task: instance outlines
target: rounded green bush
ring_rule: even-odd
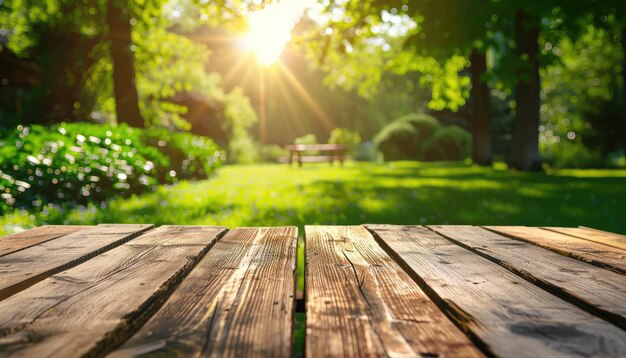
[[[330,136],[328,142],[330,144],[339,144],[344,145],[353,150],[362,140],[362,138],[358,132],[345,128],[335,128],[330,132]]]
[[[469,132],[460,127],[455,125],[439,127],[431,138],[426,141],[423,146],[422,153],[423,160],[430,161],[455,161],[462,160],[469,156],[471,148],[471,136]]]
[[[417,140],[421,143],[423,143],[431,137],[436,131],[440,126],[439,121],[434,117],[430,115],[423,113],[417,113],[415,114],[411,114],[401,117],[397,120],[409,123],[416,129],[417,133]]]
[[[374,141],[380,151],[383,153],[385,160],[422,160],[422,148],[424,143],[429,140],[440,126],[438,120],[434,117],[430,115],[422,113],[414,113],[399,118],[386,126],[375,136]]]
[[[394,121],[382,129],[374,138],[374,142],[378,148],[383,154],[385,160],[405,160],[418,159],[419,152],[419,148],[417,140],[417,131],[409,122],[403,121]]]

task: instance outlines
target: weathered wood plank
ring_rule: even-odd
[[[561,227],[541,227],[544,229],[553,231],[591,241],[626,250],[626,236],[590,228],[584,227],[573,228]]]
[[[0,283],[0,300],[8,297],[42,280],[51,275],[79,264],[101,253],[119,245],[133,238],[150,229],[153,225],[121,225],[105,224],[75,232],[44,243],[0,257],[0,275],[2,279]]]
[[[306,226],[306,271],[305,275],[306,299],[306,353],[308,357],[329,356],[388,356],[392,357],[457,356],[469,357],[482,355],[466,336],[454,326],[408,275],[388,256],[364,227],[354,227]]]
[[[186,278],[164,305],[135,335],[118,350],[113,352],[110,357],[136,356],[142,354],[165,356],[207,356],[240,357],[245,356],[290,357],[292,353],[292,330],[295,299],[295,276],[297,244],[297,227],[278,227],[274,228],[240,228],[232,230],[215,245]]]
[[[545,248],[558,253],[564,255],[604,268],[614,271],[621,274],[626,274],[626,251],[619,249],[563,234],[535,227],[515,226],[485,226],[486,229]]]
[[[514,274],[502,267],[453,243],[427,228],[416,226],[369,226],[389,252],[406,268],[442,309],[472,336],[483,343],[482,347],[497,356],[516,357],[606,356],[621,356],[626,350],[626,334],[623,330],[564,301]]]
[[[90,226],[50,225],[47,225],[27,230],[4,237],[0,238],[0,257],[54,239],[89,227]]]
[[[52,356],[65,357],[101,355],[129,337],[162,303],[169,295],[176,285],[192,268],[224,229],[217,227],[191,227],[167,226],[161,227],[94,258],[87,263],[57,274],[1,302],[0,311],[0,344],[3,354],[28,357],[45,357]]]
[[[472,226],[431,226],[429,227],[455,243],[497,263],[509,270],[593,314],[598,315],[626,330],[626,277],[618,274],[559,254],[528,243],[511,239],[481,228]]]

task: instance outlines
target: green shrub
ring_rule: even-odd
[[[465,130],[457,126],[441,126],[436,118],[430,115],[421,113],[422,114],[410,114],[397,119],[382,129],[374,138],[374,142],[383,155],[385,160],[417,160],[434,161],[449,160],[454,161],[463,159],[470,155],[471,135]]]
[[[300,137],[294,139],[294,144],[318,144],[317,138],[315,134],[310,133]]]
[[[228,145],[228,163],[235,163],[248,164],[258,162],[259,158],[259,155],[255,141],[251,137],[247,136],[242,136],[240,137],[231,139]]]
[[[465,159],[470,155],[471,145],[471,136],[469,132],[460,127],[455,125],[449,126],[442,126],[423,144],[422,151],[422,159],[428,161],[457,161]]]
[[[367,161],[374,162],[380,160],[380,153],[377,148],[375,144],[371,141],[363,141],[357,145],[355,152],[354,159],[357,161]]]
[[[317,138],[315,134],[310,133],[300,137],[294,139],[294,144],[298,145],[303,144],[318,144]],[[304,150],[303,155],[315,155],[319,154],[318,151],[305,151]]]
[[[599,168],[606,167],[607,163],[602,157],[599,150],[592,151],[583,144],[582,141],[575,141],[565,140],[550,146],[550,152],[544,153],[545,157],[544,159],[556,168],[577,168],[581,169],[592,168]]]
[[[430,115],[422,113],[416,113],[403,116],[390,123],[379,132],[374,138],[374,142],[383,155],[386,160],[423,160],[423,146],[434,134],[440,126],[438,120],[434,117]]]
[[[611,168],[622,169],[626,168],[626,153],[623,151],[617,151],[615,152],[609,153],[608,158],[608,166]]]
[[[410,114],[399,118],[397,121],[401,121],[409,123],[416,129],[417,133],[417,139],[419,143],[423,143],[431,137],[436,131],[440,126],[439,121],[434,117],[430,115],[423,113],[418,113],[414,114]]]
[[[166,158],[167,162],[165,170],[157,170],[158,178],[161,183],[166,182],[174,182],[178,180],[189,179],[193,180],[206,178],[212,174],[225,158],[225,154],[213,140],[207,137],[192,135],[186,132],[172,132],[165,129],[148,129],[139,135],[143,137],[142,144],[148,147],[156,147]],[[135,132],[140,130],[133,129]]]
[[[353,151],[362,139],[359,133],[346,128],[336,128],[331,131],[328,143],[333,144],[339,144],[344,145],[351,151]]]
[[[382,129],[374,138],[374,142],[379,149],[383,154],[385,160],[413,160],[418,159],[420,150],[419,149],[419,144],[417,140],[417,130],[409,122],[403,121],[394,121]]]
[[[164,130],[142,130],[122,125],[113,128],[91,123],[72,123],[47,127],[35,125],[31,127],[19,126],[14,130],[3,134],[0,140],[0,212],[15,207],[31,209],[60,202],[70,205],[104,201],[112,196],[127,196],[145,191],[160,183],[172,183],[182,179],[206,178],[220,165],[224,155],[218,146],[209,139],[184,133],[174,133]]]
[[[289,152],[279,145],[275,144],[269,144],[267,145],[259,145],[258,148],[259,148],[260,160],[264,162],[277,162],[280,157],[284,157],[289,155]]]

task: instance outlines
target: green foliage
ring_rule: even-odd
[[[385,127],[375,136],[374,141],[379,150],[383,153],[385,160],[414,160],[437,161],[456,161],[464,159],[470,154],[471,135],[465,130],[455,125],[449,126],[441,126],[437,119],[427,114],[421,113],[419,114],[410,114],[399,118]]]
[[[127,9],[132,23],[132,48],[134,57],[140,108],[147,125],[154,125],[175,130],[187,130],[191,127],[185,116],[188,110],[186,106],[179,103],[179,97],[192,97],[215,109],[217,116],[225,118],[224,129],[228,134],[230,158],[236,160],[245,153],[243,149],[250,140],[248,130],[257,120],[256,114],[249,100],[240,89],[235,88],[229,93],[223,90],[220,75],[206,72],[206,65],[210,57],[210,51],[204,46],[175,31],[176,19],[168,18],[165,6],[183,7],[202,13],[210,7],[215,7],[217,2],[213,2],[207,9],[198,9],[199,4],[185,1],[173,4],[163,0],[146,0],[138,1],[112,0],[120,3],[120,7]],[[92,45],[79,48],[68,48],[74,44],[56,43],[54,49],[60,53],[75,51],[79,53],[76,61],[80,66],[70,68],[71,63],[62,63],[64,80],[69,83],[78,78],[84,79],[75,86],[79,94],[78,107],[83,109],[76,117],[82,121],[94,111],[100,116],[110,120],[114,118],[115,110],[112,75],[113,67],[111,61],[106,20],[107,0],[86,0],[78,2],[71,0],[16,0],[0,6],[0,30],[8,30],[8,48],[21,57],[31,57],[43,65],[43,72],[48,71],[47,62],[53,56],[45,44],[50,35],[70,33],[79,35],[83,42]],[[183,27],[188,31],[193,31],[193,24]],[[194,23],[197,27],[200,20],[196,19]],[[50,88],[36,89],[45,92]]]
[[[440,125],[438,120],[434,117],[430,115],[423,113],[413,113],[399,118],[398,117],[397,121],[406,122],[412,125],[416,129],[418,137],[417,140],[422,143],[432,136]]]
[[[310,133],[300,137],[294,139],[294,144],[318,144],[317,138],[315,134]]]
[[[350,150],[354,150],[355,147],[360,143],[362,139],[359,133],[346,128],[335,128],[330,132],[330,136],[328,142],[328,143],[333,144],[339,144],[347,146]]]
[[[465,104],[468,97],[471,80],[467,75],[461,73],[469,64],[465,57],[458,55],[454,55],[446,59],[439,59],[410,53],[403,56],[398,56],[395,60],[394,70],[397,74],[402,75],[411,72],[415,72],[423,74],[419,78],[419,84],[424,87],[430,89],[431,97],[428,103],[428,108],[436,111],[447,109],[457,111]]]
[[[376,146],[373,141],[363,141],[357,145],[354,156],[354,160],[360,161],[379,162],[381,161],[381,154]]]
[[[185,132],[172,132],[166,129],[152,128],[154,129],[140,130],[140,135],[142,138],[142,145],[150,147],[155,147],[168,159],[165,168],[157,168],[157,177],[161,183],[166,182],[176,182],[179,180],[192,180],[208,178],[218,166],[219,167],[226,156],[219,146],[214,143],[214,141],[207,137],[193,135]]]
[[[228,147],[228,162],[233,163],[238,163],[247,164],[257,162],[259,158],[256,145],[252,138],[247,136],[235,140],[231,140]]]
[[[555,145],[546,157],[546,159],[550,164],[556,168],[594,168],[605,167],[607,163],[602,157],[599,151],[593,151],[583,145],[581,141],[571,141],[567,140],[562,143]]]
[[[259,158],[261,162],[277,162],[279,158],[287,156],[289,152],[279,145],[275,144],[262,145],[258,144],[258,150],[260,158]]]
[[[140,130],[123,125],[113,128],[94,124],[72,123],[59,125],[51,128],[36,125],[31,127],[19,126],[14,130],[4,134],[0,142],[0,189],[2,193],[0,211],[7,211],[10,207],[41,208],[61,202],[69,206],[90,202],[101,202],[113,196],[125,196],[146,191],[160,183],[173,183],[181,179],[205,179],[220,165],[223,155],[218,146],[209,139],[182,133],[173,133],[162,130]]]
[[[398,160],[406,160],[417,159],[419,156],[419,144],[417,141],[418,132],[410,123],[403,121],[394,121],[383,128],[374,138],[374,142],[378,148],[383,154],[385,160],[389,161]]]
[[[318,144],[318,141],[316,135],[312,133],[310,133],[303,136],[294,139],[294,144],[298,145],[301,144]],[[315,155],[319,154],[319,152],[314,150],[310,150],[302,152],[305,155]]]
[[[254,141],[250,133],[250,129],[253,124],[257,122],[257,115],[248,97],[243,92],[241,88],[236,87],[231,92],[224,96],[225,104],[224,115],[226,119],[223,129],[226,131],[229,137],[228,148],[229,162],[251,163],[255,161],[255,157],[253,152],[255,149]]]
[[[430,139],[425,142],[422,147],[422,159],[428,161],[457,161],[465,159],[470,156],[471,144],[471,136],[469,132],[455,125],[439,127]]]
[[[623,57],[623,49],[611,39],[611,34],[606,30],[587,25],[584,32],[574,40],[565,38],[553,45],[552,51],[559,53],[560,62],[547,66],[542,74],[542,95],[546,103],[541,107],[542,121],[540,128],[540,147],[542,152],[553,165],[559,167],[578,167],[585,168],[605,165],[601,157],[619,149],[624,138],[619,138],[619,128],[625,126],[620,107],[619,97],[623,92],[621,61]]]
[[[622,169],[626,168],[626,153],[622,151],[618,151],[610,153],[609,152],[608,159],[608,166],[612,168],[618,168]]]
[[[415,11],[421,6],[427,9],[434,8],[438,1],[425,1],[408,6],[402,1],[381,2],[377,1],[362,1],[363,4],[344,6],[344,2],[334,0],[327,8],[328,12],[345,13],[345,19],[335,20],[336,16],[332,15],[322,19],[327,21],[310,30],[305,39],[309,57],[319,63],[325,74],[324,83],[332,89],[340,88],[346,91],[354,90],[362,97],[370,99],[393,87],[384,79],[390,74],[404,76],[409,73],[420,73],[419,84],[424,87],[430,89],[431,95],[428,108],[435,110],[450,109],[457,112],[464,104],[469,95],[470,78],[460,73],[468,64],[466,58],[458,53],[458,43],[451,44],[444,50],[434,50],[435,46],[427,47],[421,43],[416,48],[414,40],[429,37],[437,32],[449,40],[451,28],[460,25],[439,21],[453,18],[438,14],[430,33],[425,32],[423,26],[424,17]],[[483,14],[485,6],[464,2],[465,6]],[[468,29],[461,29],[456,36],[468,36]],[[457,9],[459,4],[445,6],[447,16],[450,9]],[[458,11],[459,16],[467,20],[468,14]],[[481,35],[485,30],[485,25],[483,21]],[[408,13],[398,9],[410,9]],[[443,46],[442,42],[438,42],[438,46]],[[481,20],[474,20],[477,24]]]

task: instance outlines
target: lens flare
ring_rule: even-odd
[[[260,10],[248,15],[249,31],[244,40],[245,47],[252,51],[260,62],[266,66],[270,66],[278,60],[286,45],[291,40],[291,31],[299,17],[302,15],[304,8],[304,2],[300,1],[282,1],[284,2],[273,3]]]

